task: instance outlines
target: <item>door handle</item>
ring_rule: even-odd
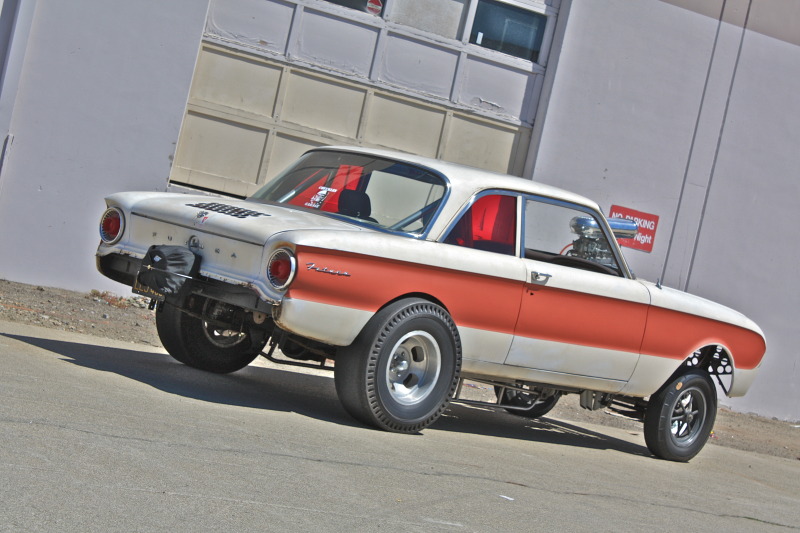
[[[541,272],[533,271],[531,273],[531,282],[538,282],[544,284],[546,284],[552,276],[551,274]]]

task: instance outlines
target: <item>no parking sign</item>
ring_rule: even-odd
[[[612,205],[609,214],[609,218],[622,218],[634,221],[638,227],[638,232],[635,238],[631,239],[618,239],[619,245],[640,250],[650,253],[652,251],[659,218],[657,215],[646,213],[620,206]]]

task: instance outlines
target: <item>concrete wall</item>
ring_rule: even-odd
[[[563,4],[548,73],[535,142],[539,145],[533,178],[580,192],[597,200],[606,211],[615,203],[661,217],[651,254],[629,249],[626,255],[638,275],[721,302],[743,312],[761,325],[767,336],[768,352],[759,376],[747,397],[722,401],[734,408],[787,419],[800,419],[800,372],[794,350],[796,329],[791,318],[800,305],[800,292],[789,285],[800,257],[792,231],[800,188],[797,171],[800,166],[800,130],[795,122],[800,113],[800,32],[800,4],[792,0],[715,0],[692,2],[601,0],[575,0]]]
[[[709,181],[709,193],[697,239],[695,255],[687,273],[686,290],[728,302],[758,321],[766,333],[769,348],[761,375],[748,396],[731,403],[735,408],[800,421],[800,366],[798,362],[796,313],[800,306],[800,292],[793,283],[800,258],[797,235],[793,232],[800,195],[800,128],[797,121],[800,116],[800,3],[792,0],[757,0],[751,4],[747,27],[753,29],[744,35],[718,144],[718,152]],[[781,30],[791,25],[791,32]],[[671,268],[671,256],[666,265]]]
[[[97,223],[105,195],[125,189],[165,190],[208,6],[208,0],[174,0],[167,2],[152,0],[82,0],[78,2],[35,2],[21,70],[8,126],[14,140],[4,160],[0,182],[0,278],[83,290],[121,287],[95,273],[94,251],[99,241]],[[4,95],[14,88],[3,86]]]

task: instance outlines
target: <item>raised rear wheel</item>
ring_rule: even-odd
[[[389,305],[373,317],[352,345],[337,354],[335,366],[335,383],[339,398],[346,410],[359,421],[385,430],[410,433],[419,431],[434,422],[446,408],[456,388],[461,364],[460,340],[455,325],[447,312],[439,306],[423,299],[408,299]]]
[[[230,373],[245,367],[256,358],[264,347],[265,339],[261,335],[257,341],[249,329],[243,325],[238,327],[211,317],[220,313],[216,306],[222,305],[206,299],[198,308],[202,309],[202,313],[208,320],[184,312],[169,303],[165,303],[162,309],[156,313],[156,324],[159,337],[168,353],[177,360],[189,366],[214,373]]]

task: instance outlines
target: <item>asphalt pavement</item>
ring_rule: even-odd
[[[574,424],[556,419],[532,420],[456,404],[435,425],[418,435],[397,435],[366,428],[349,418],[336,399],[332,376],[275,366],[263,361],[231,375],[210,375],[176,363],[160,349],[0,321],[0,531],[238,531],[549,531],[580,532],[678,530],[698,532],[783,532],[800,530],[800,462],[709,445],[691,463],[681,465],[652,458],[638,435],[616,428]]]

